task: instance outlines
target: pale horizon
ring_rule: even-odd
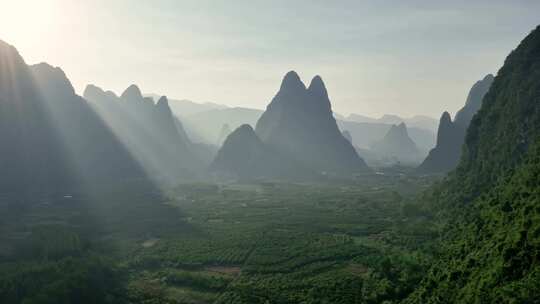
[[[533,1],[478,1],[474,3],[463,1],[441,4],[420,0],[409,6],[395,0],[387,3],[346,1],[339,4],[317,1],[267,2],[155,1],[151,3],[120,0],[83,3],[62,0],[18,1],[0,0],[3,9],[0,13],[0,39],[15,46],[29,64],[44,62],[62,68],[80,95],[88,83],[120,93],[131,84],[137,84],[143,92],[165,95],[173,99],[185,99],[200,103],[209,102],[235,107],[264,109],[277,91],[282,78],[287,71],[295,69],[306,84],[316,75],[321,75],[328,89],[334,111],[344,115],[353,113],[373,117],[391,114],[407,117],[423,115],[438,119],[444,110],[453,114],[464,104],[469,88],[488,73],[496,74],[508,53],[537,25],[540,3]]]

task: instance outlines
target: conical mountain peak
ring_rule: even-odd
[[[363,160],[359,157],[351,143],[344,138],[338,127],[332,111],[325,85],[320,76],[315,76],[310,84],[309,89],[305,89],[304,85],[296,73],[291,70],[284,78],[280,90],[272,100],[256,124],[256,132],[262,141],[286,156],[300,161],[302,165],[317,172],[330,172],[347,175],[354,172],[370,171]]]
[[[93,97],[101,96],[106,94],[104,90],[97,86],[92,84],[88,84],[85,89],[83,93],[83,97],[88,100],[91,99],[93,99]]]
[[[413,164],[418,162],[420,157],[418,148],[413,140],[409,136],[405,123],[400,123],[398,124],[393,124],[387,132],[381,141],[376,142],[370,147],[373,151],[384,158],[395,159],[400,162]]]
[[[324,83],[322,79],[319,75],[316,75],[312,80],[309,86],[308,91],[309,91],[314,94],[322,96],[326,96],[328,95],[327,90]]]
[[[306,88],[304,84],[301,80],[298,74],[294,71],[289,71],[284,77],[281,84],[280,91],[286,92],[289,91],[302,91],[306,89]]]
[[[395,126],[396,131],[400,136],[407,137],[408,137],[408,132],[406,124],[403,122]]]
[[[121,97],[122,99],[131,101],[136,100],[142,100],[143,98],[142,94],[138,86],[133,84],[132,84],[122,93]]]
[[[256,138],[256,134],[254,130],[251,125],[247,124],[240,125],[237,129],[232,132],[230,136],[255,136]]]
[[[408,137],[408,132],[405,123],[401,123],[398,125],[395,124],[391,126],[391,127],[385,136],[385,137],[392,138],[401,138]]]
[[[440,125],[451,124],[452,122],[451,116],[450,116],[449,112],[445,111],[442,115],[440,119]]]
[[[398,128],[399,127],[395,124],[393,124],[390,128],[388,133],[397,132]]]
[[[161,96],[156,105],[156,110],[157,108],[158,112],[166,114],[172,116],[172,111],[169,106],[168,99],[166,96]]]
[[[445,111],[441,117],[437,134],[437,146],[443,145],[447,145],[450,141],[453,145],[455,142],[457,146],[462,144],[458,142],[452,137],[455,137],[457,132],[454,122],[452,122],[451,117],[449,113]],[[456,158],[458,157],[453,157]]]
[[[452,121],[451,116],[446,110],[441,116],[437,133],[437,137],[436,146],[431,150],[426,158],[418,168],[418,172],[427,173],[436,173],[447,172],[453,169],[458,163],[461,153],[461,147],[463,142],[464,130],[458,126]]]
[[[169,99],[165,96],[161,96],[163,97],[160,97],[156,105],[159,107],[169,107],[168,100]]]

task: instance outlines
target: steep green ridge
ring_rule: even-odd
[[[408,303],[537,303],[540,293],[538,286],[540,277],[540,27],[538,27],[508,56],[483,101],[482,108],[472,120],[466,136],[462,159],[456,171],[434,190],[434,207],[445,221],[440,260],[434,265],[415,293],[408,299]]]

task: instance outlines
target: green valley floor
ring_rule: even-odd
[[[25,207],[13,206],[6,197],[0,206],[16,216],[2,219],[0,223],[2,228],[0,298],[2,303],[62,303],[60,299],[79,299],[81,303],[295,303],[397,303],[408,295],[424,276],[434,252],[431,245],[437,234],[436,225],[414,199],[434,181],[428,178],[396,176],[365,176],[355,181],[314,184],[300,184],[273,182],[250,184],[184,184],[160,192],[132,185],[91,196],[73,194],[42,198],[22,198]]]

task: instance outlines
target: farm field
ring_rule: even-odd
[[[115,288],[110,298],[112,302],[173,303],[369,303],[396,302],[404,298],[422,278],[432,256],[431,241],[436,235],[436,228],[431,224],[430,215],[422,211],[415,200],[420,192],[432,183],[431,179],[400,176],[377,176],[354,181],[317,184],[267,183],[253,184],[185,184],[157,192],[135,185],[89,197],[78,194],[63,195],[56,198],[40,199],[20,211],[17,219],[2,218],[2,271],[9,274],[0,279],[0,286],[16,286],[25,280],[56,280],[52,269],[70,267],[71,263],[97,263],[103,266],[103,271],[94,275],[99,277],[108,272],[109,285]],[[17,296],[4,291],[4,299]],[[48,292],[36,289],[35,294]],[[12,208],[4,203],[1,208]],[[35,277],[37,271],[42,277]]]

